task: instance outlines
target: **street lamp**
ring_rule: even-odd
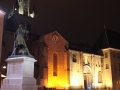
[[[4,69],[6,69],[6,66],[1,67]]]
[[[6,70],[6,66],[1,66],[0,69],[0,86],[1,88],[2,81],[6,76],[5,77]]]

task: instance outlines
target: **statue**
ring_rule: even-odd
[[[15,39],[14,44],[14,48],[12,53],[11,56],[20,55],[24,55],[28,56],[33,57],[29,52],[27,46],[25,42],[24,36],[26,36],[27,40],[28,39],[27,35],[29,32],[26,27],[22,24],[20,24],[18,29],[17,30],[14,35]]]

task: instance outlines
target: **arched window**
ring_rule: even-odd
[[[98,72],[98,83],[102,83],[102,73],[100,72]]]
[[[57,76],[57,54],[55,52],[53,55],[53,76]]]

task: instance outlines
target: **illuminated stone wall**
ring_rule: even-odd
[[[69,50],[69,55],[70,69],[70,88],[83,88],[84,87],[83,82],[84,81],[83,76],[83,68],[81,60],[81,53],[79,51]]]
[[[116,49],[110,49],[112,48],[102,50],[104,55],[104,56],[97,55],[74,50],[67,49],[68,43],[57,31],[52,32],[42,37],[38,40],[34,42],[35,38],[29,37],[28,46],[30,51],[32,55],[34,55],[36,60],[39,62],[35,63],[35,66],[38,65],[38,67],[35,67],[35,78],[37,78],[38,83],[39,87],[45,86],[49,88],[66,89],[68,88],[76,90],[77,88],[79,89],[83,88],[90,89],[88,88],[98,89],[98,90],[102,88],[114,88],[115,90],[119,88],[119,79],[120,81],[119,74],[119,55],[120,51]],[[11,52],[13,48],[13,43],[14,37],[13,33],[7,32],[5,33],[4,34],[3,41],[5,45],[3,47],[3,52],[7,54],[2,54],[2,59],[5,60],[9,54],[10,50]],[[53,62],[54,64],[54,59],[53,55],[56,54],[57,56],[57,68],[56,74],[52,73],[54,72],[54,68]],[[114,63],[116,63],[116,69],[115,71],[115,67]],[[10,40],[11,38],[12,40],[12,41]],[[108,52],[107,53],[107,54],[104,53]]]
[[[47,50],[47,52],[42,52],[44,53],[43,56],[44,58],[44,54],[46,58],[47,56],[47,60],[46,64],[48,69],[46,71],[44,67],[44,74],[45,76],[43,76],[43,80],[44,78],[43,82],[46,87],[51,88],[64,89],[68,87],[69,85],[69,77],[68,73],[69,75],[68,71],[69,73],[68,66],[69,68],[68,63],[68,59],[67,55],[68,53],[65,47],[68,44],[64,38],[55,31],[56,32],[53,32],[44,36],[45,37],[42,37],[40,41],[42,41],[40,42],[46,44]],[[57,70],[56,74],[52,73],[55,71],[53,70],[54,64],[53,66],[54,60],[53,62],[54,58],[53,55],[56,54],[57,56]],[[45,75],[46,72],[47,76]],[[44,77],[46,76],[46,78]]]
[[[69,54],[70,68],[70,88],[75,89],[77,88],[81,89],[85,88],[83,89],[89,89],[93,88],[97,89],[104,88],[103,72],[103,64],[101,60],[102,60],[100,55],[96,55],[82,52],[73,50],[69,50]]]
[[[104,74],[105,84],[104,84],[106,88],[110,88],[114,90],[116,90],[120,88],[120,50],[119,49],[109,48],[105,48],[107,49],[102,49],[104,56],[104,66],[105,70],[104,68]]]
[[[76,90],[77,89],[88,89],[92,88],[96,89],[105,88],[104,75],[104,64],[102,58],[102,56],[88,53],[80,52],[82,51],[70,50],[69,48],[68,52],[65,47],[68,43],[67,42],[60,34],[55,31],[53,32],[48,34],[40,38],[40,51],[41,55],[40,59],[41,59],[39,63],[40,63],[41,69],[40,68],[41,72],[41,85],[50,88],[64,89],[68,88]],[[54,53],[56,58],[57,55],[57,63],[55,62],[54,61]],[[57,68],[57,72],[55,68],[55,71],[54,68],[55,67]],[[54,67],[54,62],[56,65]],[[54,70],[55,72],[54,74]],[[57,67],[56,66],[57,65]]]
[[[103,71],[104,75],[104,82],[105,80],[104,84],[105,88],[113,88],[112,83],[112,78],[111,65],[110,55],[110,51],[108,49],[104,49],[103,51],[102,49],[104,56],[104,73]]]

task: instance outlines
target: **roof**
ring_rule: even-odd
[[[107,29],[104,29],[103,31],[95,43],[93,47],[95,51],[96,50],[101,50],[102,49],[112,47],[110,48],[120,49],[120,33],[118,32]]]
[[[107,29],[106,32],[109,46],[110,47],[118,49],[120,49],[120,33],[118,32],[117,32],[110,30]]]
[[[91,53],[92,53],[92,47],[87,44],[80,43],[80,44],[69,43],[68,48],[69,49],[80,51]]]

